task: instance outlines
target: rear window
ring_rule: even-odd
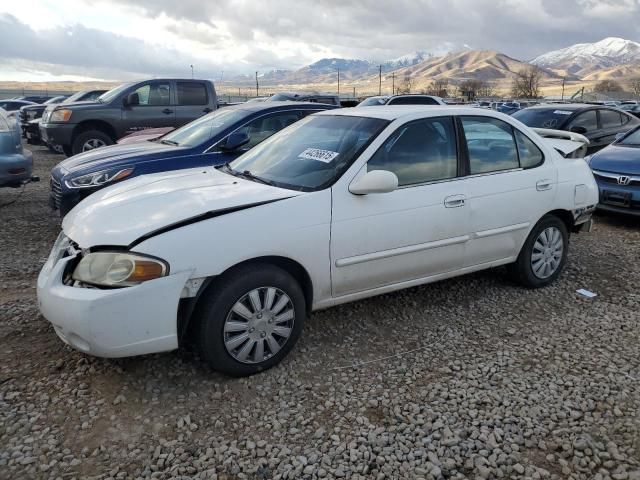
[[[177,82],[178,105],[207,105],[207,96],[206,87],[203,83],[187,82]]]
[[[515,118],[529,127],[548,128],[552,129],[561,127],[574,112],[570,110],[563,110],[560,105],[558,108],[550,109],[523,109],[513,114],[513,118]]]
[[[403,97],[395,98],[389,101],[388,105],[413,105],[417,104],[428,105],[438,105],[438,103],[435,99],[428,97],[421,97],[415,96],[417,97]]]

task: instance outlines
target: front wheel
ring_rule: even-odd
[[[509,272],[516,281],[529,288],[536,288],[543,287],[553,282],[560,274],[563,269],[567,259],[569,234],[566,226],[562,220],[553,215],[546,215],[536,225],[530,233],[515,263],[508,266]]]
[[[112,145],[114,142],[110,136],[99,130],[89,130],[81,133],[74,139],[71,150],[73,155],[74,155],[91,150],[105,146]]]
[[[279,363],[290,351],[301,334],[306,315],[306,305],[304,295],[298,282],[286,271],[272,265],[248,265],[231,272],[212,285],[196,311],[195,317],[198,327],[195,331],[202,356],[212,368],[232,376],[246,376],[265,370]]]

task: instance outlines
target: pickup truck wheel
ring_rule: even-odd
[[[75,155],[79,153],[91,150],[104,146],[111,145],[114,143],[110,136],[99,130],[89,130],[79,134],[73,141],[72,150],[72,154]]]
[[[279,363],[290,351],[301,334],[306,315],[305,297],[299,284],[289,273],[277,267],[269,265],[249,265],[230,272],[210,287],[210,293],[202,301],[195,313],[197,341],[202,356],[212,368],[231,376],[247,376],[267,369]]]
[[[536,225],[530,233],[515,263],[508,266],[509,272],[513,279],[529,288],[537,288],[545,286],[553,282],[561,273],[567,260],[569,233],[563,221],[554,215],[546,215]]]

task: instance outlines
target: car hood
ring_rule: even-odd
[[[626,147],[614,145],[609,146],[593,155],[590,163],[591,169],[615,173],[635,175],[640,175],[640,147]]]
[[[63,231],[82,248],[108,245],[128,246],[149,235],[185,222],[208,218],[218,213],[279,200],[304,194],[300,192],[270,186],[232,176],[211,167],[205,168],[182,170],[176,172],[141,176],[101,190],[89,196],[70,211],[63,220]]]
[[[169,157],[175,155],[179,152],[186,150],[185,148],[153,142],[148,142],[143,141],[139,142],[124,144],[119,144],[103,147],[78,154],[67,159],[61,162],[56,168],[63,174],[74,173],[89,173],[105,167],[114,167],[125,164],[129,165],[147,159],[151,156],[155,158],[164,157]]]

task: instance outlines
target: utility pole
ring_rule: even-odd
[[[258,73],[256,70],[255,74],[256,86],[256,97],[260,96],[259,95],[259,90],[258,77]]]
[[[395,95],[395,72],[392,72],[392,95]]]
[[[353,97],[355,100],[356,96],[356,89],[357,88],[353,87]]]
[[[565,83],[565,77],[563,77],[562,80],[562,92],[561,101],[564,101],[564,97]]]
[[[337,69],[337,92],[339,98],[340,92],[340,71],[341,70]]]
[[[381,95],[381,91],[382,73],[382,65],[379,65],[379,95]]]
[[[190,66],[192,75],[192,80],[194,77],[194,66],[191,64]]]

